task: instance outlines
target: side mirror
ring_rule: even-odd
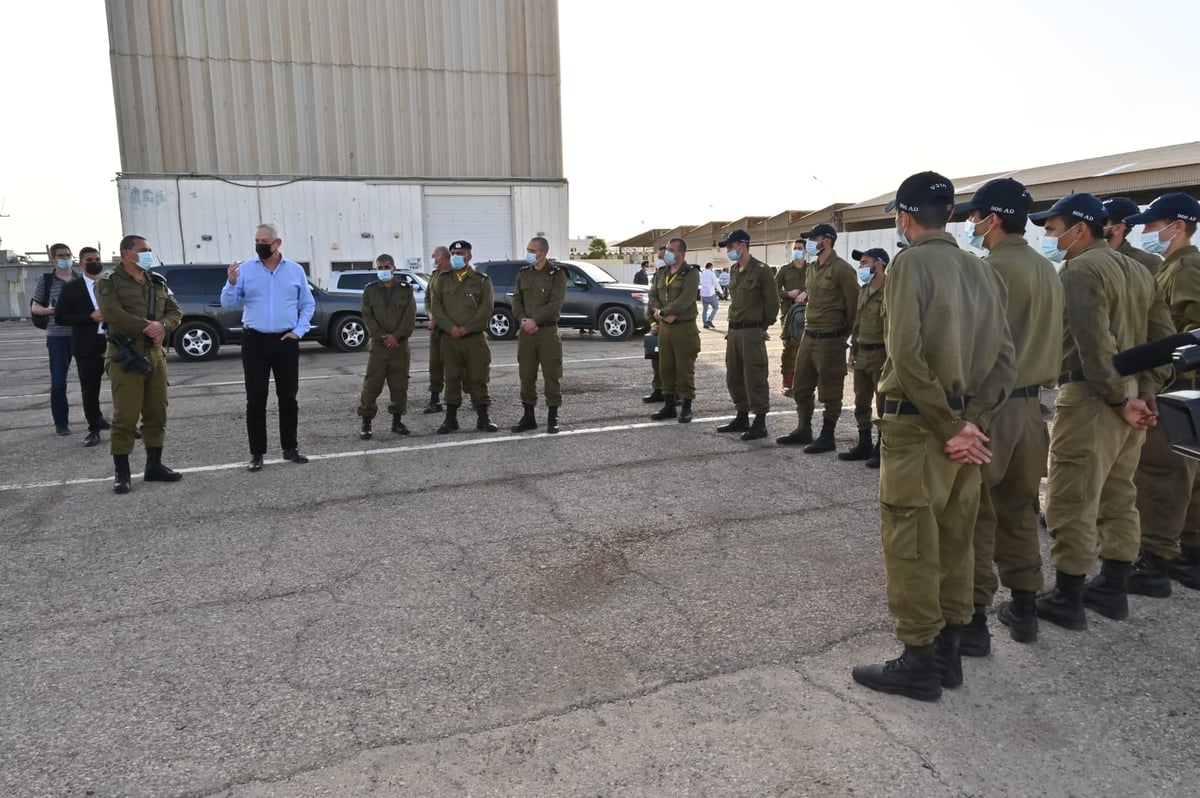
[[[578,287],[586,289],[589,287],[589,283],[586,278],[578,275],[574,275],[572,279],[573,284]]]

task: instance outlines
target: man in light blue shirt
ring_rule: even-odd
[[[284,459],[301,464],[309,461],[298,449],[298,391],[299,341],[309,331],[315,303],[305,272],[299,264],[283,257],[280,251],[282,242],[277,228],[269,223],[257,226],[255,237],[256,258],[234,263],[228,269],[228,280],[221,292],[221,306],[227,309],[243,306],[243,336],[241,350],[247,398],[246,420],[251,458],[246,468],[253,473],[261,470],[267,447],[266,409],[270,377],[274,375],[279,411],[280,440]]]

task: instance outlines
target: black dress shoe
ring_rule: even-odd
[[[644,403],[655,403],[664,401],[664,395],[661,390],[655,389],[648,395],[641,398]]]
[[[287,449],[283,451],[283,459],[290,461],[297,464],[306,464],[310,460],[297,449]]]
[[[67,436],[71,434],[70,426],[64,425],[60,425],[56,427],[56,434],[60,436]]]
[[[248,472],[259,472],[263,467],[263,456],[258,454],[252,456],[246,467]]]
[[[86,447],[94,447],[100,443],[100,435],[98,431],[90,431],[86,437],[83,445]]]

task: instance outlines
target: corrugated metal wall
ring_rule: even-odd
[[[123,172],[128,175],[309,176],[559,180],[563,178],[557,0],[163,0],[106,0]]]

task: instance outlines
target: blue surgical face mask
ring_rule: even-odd
[[[992,230],[990,229],[981,235],[977,231],[977,223],[968,219],[964,225],[963,234],[967,239],[970,246],[976,249],[985,249],[984,242],[985,235]]]
[[[451,256],[451,267],[456,270],[460,270],[466,266],[466,260],[464,256],[455,254]]]
[[[810,239],[805,241],[805,251],[808,256],[817,256],[820,251],[820,244],[814,240]]]
[[[1158,230],[1153,232],[1143,232],[1141,238],[1141,248],[1148,253],[1158,255],[1164,255],[1169,248],[1174,236],[1163,241],[1159,236],[1161,232],[1164,232],[1166,228],[1162,230]]]
[[[532,265],[536,264],[538,259],[537,255],[531,252],[527,252],[525,259],[527,264]]]
[[[377,270],[377,275],[379,280],[383,282],[388,282],[392,280],[394,276],[394,272],[391,270]]]
[[[805,256],[805,250],[801,249],[793,249],[791,254],[794,261],[804,260]]]
[[[859,267],[857,271],[860,283],[864,284],[870,282],[873,276],[871,267]]]
[[[71,269],[73,265],[72,259],[69,258],[65,259],[57,259],[56,264],[57,268],[64,270]]]
[[[898,244],[902,247],[907,247],[911,244],[907,237],[903,232],[900,226],[900,220],[898,215],[896,218],[896,232]]]
[[[736,249],[732,249],[727,251],[727,256],[730,261],[737,263],[740,259],[740,253]]]
[[[675,253],[669,250],[664,253],[663,261],[665,265],[670,266],[674,265],[678,261]]]
[[[144,270],[152,268],[154,264],[153,255],[151,251],[146,251],[138,253],[137,262],[138,266]]]
[[[655,262],[655,268],[661,268],[666,265],[665,260],[661,257],[656,257]]]
[[[1054,263],[1061,263],[1067,256],[1067,251],[1059,249],[1058,245],[1061,237],[1057,237],[1043,236],[1040,243],[1042,254]]]

